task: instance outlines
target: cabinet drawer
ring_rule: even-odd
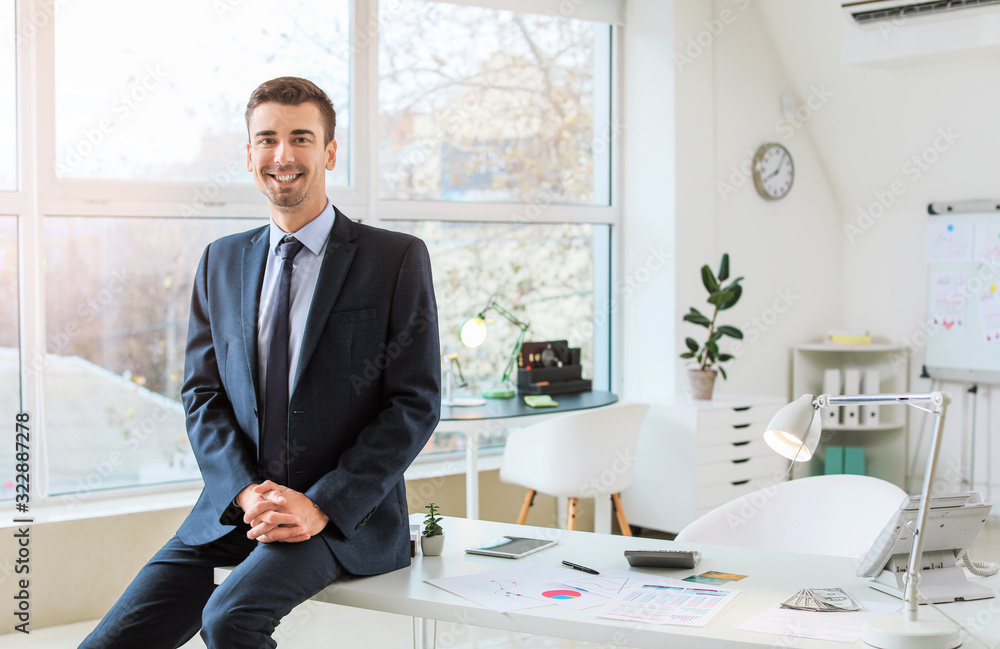
[[[699,411],[697,415],[697,427],[699,431],[713,427],[760,423],[766,424],[780,408],[783,404],[776,402],[765,404],[759,404],[707,409]]]
[[[763,434],[769,420],[762,423],[752,422],[733,424],[726,426],[715,426],[697,430],[697,447],[703,447],[744,442],[763,438]]]
[[[737,483],[745,481],[764,480],[771,484],[778,479],[787,468],[788,461],[777,454],[772,453],[768,455],[706,464],[696,467],[697,477],[696,484],[699,489],[716,485]]]
[[[722,462],[727,462],[771,455],[775,455],[774,451],[769,448],[762,437],[756,436],[755,437],[723,444],[716,444],[709,446],[701,446],[696,451],[696,462],[698,466]]]

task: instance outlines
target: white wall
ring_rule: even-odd
[[[723,252],[729,252],[733,274],[746,277],[740,304],[720,316],[719,322],[742,327],[747,339],[732,351],[739,357],[727,365],[728,380],[717,385],[720,391],[787,396],[789,388],[790,345],[815,339],[827,328],[841,325],[839,296],[841,292],[839,214],[826,174],[806,123],[801,129],[780,126],[779,96],[795,92],[754,4],[741,0],[720,0],[713,3],[676,0],[671,21],[669,4],[652,0],[631,0],[626,5],[625,71],[624,264],[626,270],[638,263],[652,236],[672,227],[676,275],[654,291],[641,290],[625,304],[624,395],[628,398],[667,403],[675,390],[684,388],[684,366],[677,358],[685,336],[698,337],[706,330],[679,320],[690,307],[709,310],[699,268],[706,263],[716,269]],[[794,190],[781,202],[764,201],[756,194],[747,170],[755,148],[767,141],[781,141],[793,153],[798,169]],[[673,206],[664,200],[672,186],[677,194]],[[809,294],[815,286],[823,286],[824,295]],[[676,313],[670,306],[671,291],[676,300]],[[654,327],[647,325],[649,319],[661,321]]]
[[[985,198],[1000,199],[1000,161],[997,150],[1000,140],[1000,120],[996,119],[1000,98],[1000,50],[994,47],[899,61],[889,65],[841,65],[839,3],[814,0],[768,0],[759,4],[768,34],[797,94],[804,95],[813,84],[825,84],[834,97],[809,123],[809,130],[828,171],[831,191],[843,223],[868,228],[840,232],[843,326],[861,328],[913,347],[910,390],[929,390],[930,382],[918,378],[923,360],[927,273],[924,260],[927,203]],[[971,416],[963,416],[963,401],[970,401],[961,385],[945,385],[957,400],[949,417],[943,454],[949,488],[960,488],[969,475],[971,453]],[[988,397],[980,396],[976,453],[975,488],[988,489],[1000,479],[992,476],[992,464],[1000,461],[989,445]],[[922,416],[912,415],[913,442]],[[898,31],[886,30],[885,39],[900,38]],[[877,198],[890,205],[884,211]]]

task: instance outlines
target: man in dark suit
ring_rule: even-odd
[[[283,615],[343,575],[379,574],[409,565],[409,537],[403,473],[431,434],[439,418],[440,364],[436,310],[427,250],[419,239],[354,223],[328,202],[323,178],[336,165],[335,112],[326,94],[308,80],[284,77],[264,83],[252,94],[246,113],[248,131],[247,166],[270,205],[270,225],[213,242],[204,253],[194,283],[182,395],[189,434],[206,486],[178,533],[148,563],[82,647],[174,648],[201,631],[209,648],[275,647],[271,635]],[[213,567],[237,565],[222,585],[214,587]]]

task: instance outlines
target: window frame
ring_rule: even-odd
[[[255,185],[211,188],[213,182],[198,183],[60,179],[55,174],[55,9],[63,0],[22,0],[15,3],[18,183],[15,191],[0,191],[0,213],[18,218],[19,333],[21,361],[21,410],[30,414],[34,432],[30,464],[32,509],[74,506],[74,495],[49,496],[48,461],[43,440],[45,435],[43,375],[40,366],[46,352],[46,323],[42,225],[45,217],[54,216],[166,218],[191,215],[184,208],[193,204],[199,208],[195,218],[268,217],[268,210]],[[512,223],[523,213],[526,223],[574,222],[609,225],[608,236],[600,241],[602,256],[607,251],[608,276],[595,279],[595,305],[598,288],[609,309],[602,323],[595,323],[595,337],[606,340],[607,358],[600,359],[612,391],[620,384],[621,345],[612,297],[621,249],[621,129],[623,0],[428,0],[605,22],[609,27],[608,65],[608,93],[606,145],[610,147],[608,205],[546,204],[539,210],[530,209],[533,203],[467,203],[378,199],[378,28],[380,21],[378,0],[352,0],[351,33],[353,37],[350,82],[351,102],[349,187],[327,187],[328,198],[352,218],[377,226],[384,220],[470,221]],[[165,485],[137,486],[90,493],[94,503],[200,490],[200,481],[185,481]],[[0,511],[13,511],[13,502],[0,502]]]

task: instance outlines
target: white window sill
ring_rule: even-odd
[[[159,487],[160,492],[156,493],[149,492],[132,495],[121,495],[99,499],[95,496],[91,502],[80,502],[69,497],[52,497],[43,505],[32,505],[28,513],[20,513],[15,510],[13,503],[5,503],[0,521],[0,528],[8,528],[106,517],[165,510],[192,507],[201,491],[203,483],[190,483],[181,488],[171,486]],[[30,519],[30,523],[14,521]],[[164,493],[163,489],[175,489]]]
[[[50,497],[45,504],[32,504],[28,513],[24,514],[15,511],[13,501],[0,505],[0,529],[72,521],[193,507],[202,489],[202,482],[187,483],[182,487],[171,485],[143,488],[144,493],[111,495],[101,498],[95,495],[92,500],[85,502],[71,496]],[[437,478],[466,473],[465,453],[458,452],[417,458],[404,474],[405,481]],[[477,464],[479,472],[499,469],[502,458],[502,449],[484,449],[479,456]],[[14,521],[30,519],[30,523]]]

